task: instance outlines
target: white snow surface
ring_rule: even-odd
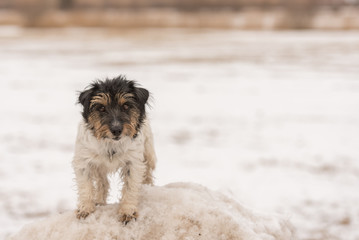
[[[328,32],[306,31],[256,32],[226,30],[147,29],[123,30],[85,29],[26,29],[9,27],[0,28],[0,98],[2,114],[0,120],[0,240],[17,232],[26,224],[63,213],[67,217],[76,207],[76,192],[71,165],[77,126],[81,109],[76,102],[78,93],[93,80],[124,74],[130,79],[135,79],[152,92],[153,97],[149,114],[153,128],[156,151],[159,159],[156,171],[156,185],[162,186],[172,182],[194,182],[229,195],[249,208],[272,215],[281,214],[294,225],[296,238],[311,240],[359,240],[359,32]],[[118,175],[111,177],[111,194],[108,200],[110,204],[118,202],[120,185]],[[109,206],[104,208],[104,214],[111,210]]]
[[[77,220],[74,210],[26,226],[16,235],[9,240],[86,240],[90,239],[97,240],[126,239],[147,240],[152,239],[175,240],[185,239],[226,240],[235,239],[288,240],[292,239],[292,230],[288,222],[277,218],[256,214],[241,205],[234,200],[199,185],[187,183],[174,183],[161,187],[144,186],[141,193],[139,207],[139,216],[136,221],[132,221],[126,225],[119,223],[117,214],[118,206],[115,204],[98,207],[94,213],[84,220]]]

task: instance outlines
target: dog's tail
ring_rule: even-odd
[[[153,173],[153,172],[155,168],[157,159],[156,154],[154,148],[154,144],[152,132],[150,125],[147,119],[146,119],[143,125],[143,129],[142,130],[145,138],[144,145],[144,159],[146,166],[146,170],[143,182],[145,184],[153,185],[154,180]]]

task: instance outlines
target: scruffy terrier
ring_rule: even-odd
[[[119,220],[125,224],[138,216],[137,207],[141,184],[153,184],[153,178],[152,173],[155,167],[156,160],[151,129],[146,117],[146,104],[150,95],[146,89],[138,87],[134,81],[128,81],[123,75],[116,78],[93,82],[85,91],[80,93],[79,102],[83,105],[82,120],[79,125],[75,148],[75,155],[72,163],[76,177],[78,192],[78,201],[77,218],[85,218],[91,213],[95,211],[95,206],[106,204],[109,186],[107,175],[121,169],[120,174],[123,181],[122,194],[118,210]]]

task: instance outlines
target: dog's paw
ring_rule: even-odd
[[[135,212],[131,214],[123,214],[119,216],[119,221],[123,223],[124,225],[128,225],[126,224],[129,223],[132,219],[136,220],[138,216],[137,212]]]
[[[76,217],[79,219],[85,219],[87,217],[89,217],[87,216],[95,211],[95,208],[93,207],[89,207],[87,208],[81,208],[76,211]]]
[[[138,216],[137,210],[135,208],[131,208],[123,209],[125,208],[120,208],[119,213],[118,220],[124,224],[125,225],[131,221],[132,219],[136,220]]]
[[[78,219],[85,219],[90,213],[89,212],[77,210],[76,213],[77,220]]]

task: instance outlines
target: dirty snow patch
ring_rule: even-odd
[[[292,229],[289,222],[277,216],[271,216],[255,213],[234,200],[220,193],[212,191],[200,185],[189,183],[174,183],[161,187],[143,186],[139,208],[139,217],[125,226],[117,221],[117,204],[98,207],[94,213],[84,220],[77,220],[74,211],[67,212],[26,226],[18,233],[9,239],[14,240],[20,239],[35,240],[89,239],[98,240],[121,239],[164,239],[168,240],[187,239],[201,239],[212,240],[237,239],[288,240],[292,238]]]

